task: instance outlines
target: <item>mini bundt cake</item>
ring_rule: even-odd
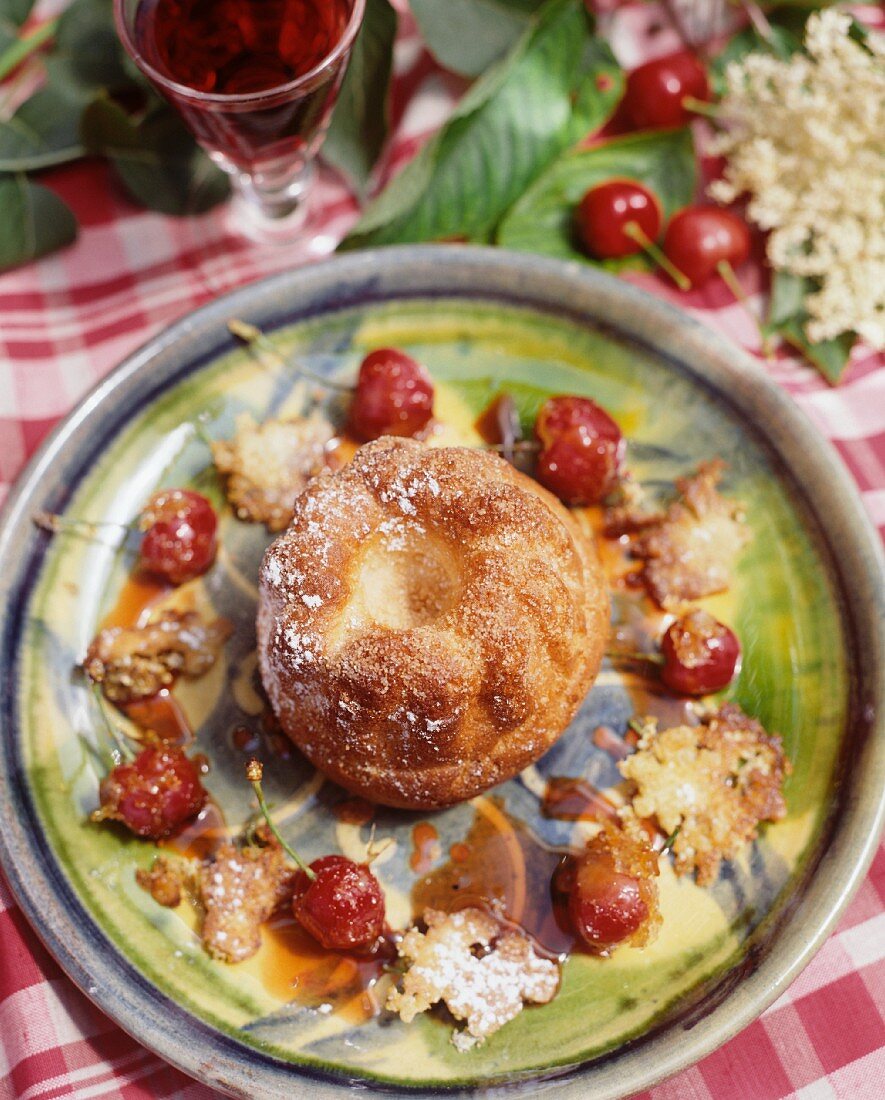
[[[573,717],[598,670],[607,636],[608,598],[595,552],[567,510],[546,490],[495,455],[466,448],[431,448],[411,440],[383,438],[359,448],[348,467],[318,476],[296,501],[292,526],[268,549],[261,568],[258,628],[260,670],[281,727],[317,768],[344,787],[375,802],[403,808],[437,808],[465,800],[516,774],[547,751]]]

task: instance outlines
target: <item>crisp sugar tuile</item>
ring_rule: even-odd
[[[560,974],[558,965],[536,955],[528,938],[519,933],[506,930],[490,915],[476,908],[467,908],[448,915],[429,908],[425,913],[426,933],[414,928],[406,932],[398,947],[400,956],[409,963],[399,989],[392,989],[386,1004],[407,1023],[442,1000],[455,1018],[466,1022],[466,1031],[455,1031],[452,1043],[462,1052],[485,1040],[521,1012],[525,1003],[548,1003],[558,990]]]

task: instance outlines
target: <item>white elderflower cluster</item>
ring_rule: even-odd
[[[875,350],[885,349],[885,36],[871,32],[864,46],[850,37],[851,19],[830,8],[808,18],[804,52],[785,61],[758,52],[728,66],[721,115],[728,129],[718,138],[714,151],[728,156],[725,178],[710,185],[711,196],[726,204],[745,193],[749,194],[748,217],[770,234],[766,251],[774,268],[814,279],[817,288],[804,302],[809,316],[805,334],[812,343],[853,331]]]

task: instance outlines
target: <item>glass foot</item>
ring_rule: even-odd
[[[233,193],[227,220],[232,231],[258,243],[273,244],[289,244],[304,240],[308,232],[309,194],[313,175],[312,166],[308,165],[295,177],[280,184],[262,177],[239,172],[232,174]]]

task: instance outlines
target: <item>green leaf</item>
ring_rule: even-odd
[[[411,0],[410,7],[429,50],[441,65],[461,75],[475,77],[483,73],[512,47],[526,30],[531,17],[543,4],[543,0],[444,0]]]
[[[772,280],[767,331],[779,336],[805,356],[832,385],[838,383],[847,365],[856,336],[849,332],[833,339],[814,343],[810,342],[804,332],[808,317],[805,307],[805,297],[815,289],[812,280],[781,271],[774,271]]]
[[[594,148],[569,152],[560,158],[517,202],[498,228],[497,243],[507,248],[593,263],[577,246],[574,236],[574,210],[588,188],[611,178],[632,178],[649,187],[660,199],[666,217],[692,201],[696,186],[697,172],[691,133],[684,129],[641,133],[613,140]],[[613,271],[629,266],[649,267],[644,257],[638,256],[627,260],[607,261],[600,265]]]
[[[184,215],[204,212],[225,199],[230,191],[228,177],[209,160],[171,109],[164,106],[137,124],[117,105],[106,99],[99,99],[88,106],[83,116],[82,133],[87,151],[108,157],[121,181],[132,197],[150,209],[173,215]]]
[[[359,223],[342,244],[343,249],[405,241],[421,241],[456,237],[488,241],[502,215],[554,158],[586,132],[602,124],[613,110],[621,93],[621,73],[604,44],[592,44],[588,20],[580,0],[551,0],[531,23],[530,28],[511,53],[470,88],[448,122],[367,209]]]
[[[389,91],[397,17],[387,0],[368,0],[363,23],[356,41],[323,148],[323,158],[342,173],[358,194],[363,195],[373,168],[387,138],[389,122]]]
[[[32,171],[76,159],[84,153],[79,137],[79,126],[82,107],[81,101],[50,85],[39,90],[22,105],[10,119],[0,120],[0,172]]]
[[[18,27],[22,26],[28,18],[35,4],[35,0],[0,0],[0,23]]]
[[[835,0],[782,0],[764,13],[771,28],[771,36],[765,39],[752,25],[731,37],[726,46],[710,64],[711,80],[715,94],[720,97],[725,91],[724,71],[731,61],[741,61],[751,52],[767,53],[785,61],[794,54],[803,50],[804,31],[808,16],[813,12],[832,5]],[[853,18],[849,33],[852,38],[863,44],[868,32]]]
[[[729,64],[741,61],[749,54],[754,52],[771,54],[785,60],[802,49],[802,25],[801,20],[799,28],[791,29],[776,23],[771,23],[772,34],[770,39],[763,38],[752,25],[732,37],[724,48],[710,64],[710,75],[714,93],[718,96],[722,96],[726,90],[725,71]]]
[[[112,0],[76,0],[59,17],[55,49],[51,58],[50,79],[61,81],[90,93],[102,88],[116,91],[132,86],[134,80],[126,63],[127,57],[114,28]]]
[[[769,307],[768,324],[777,330],[781,326],[795,319],[805,317],[804,301],[811,288],[810,280],[782,271],[774,271],[772,277]]]
[[[848,332],[834,339],[812,343],[808,341],[801,323],[794,319],[780,327],[778,331],[784,340],[802,353],[807,360],[812,363],[831,384],[838,384],[848,363],[856,337]]]
[[[74,241],[77,235],[77,223],[70,209],[51,191],[30,181],[24,175],[18,174],[10,177],[0,177],[0,209],[3,213],[0,223],[0,270],[4,270],[40,257]]]

